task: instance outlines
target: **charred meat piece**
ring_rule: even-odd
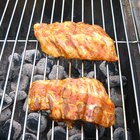
[[[69,21],[65,21],[67,22],[60,23],[56,22],[57,23],[50,24],[40,23],[42,24],[36,23],[34,26],[34,33],[39,42],[40,42],[42,51],[49,55],[53,56],[54,57],[59,57],[61,56],[68,59],[72,59],[91,60],[100,60],[113,61],[117,61],[118,59],[115,50],[114,42],[113,41],[101,27],[97,25],[91,25],[80,22],[77,23]]]
[[[109,127],[114,124],[115,120],[115,107],[113,103],[109,98],[102,84],[102,83],[95,79],[91,79],[87,78],[83,77],[85,78],[79,78],[75,79],[69,78],[62,80],[40,80],[33,82],[30,88],[29,93],[29,101],[28,99],[29,108],[31,111],[44,110],[50,110],[50,117],[55,120],[68,122],[72,122],[76,120],[81,120],[89,122],[106,127]]]

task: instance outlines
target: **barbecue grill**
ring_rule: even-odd
[[[24,87],[25,82],[22,86],[20,82],[27,78],[28,80],[27,88],[24,90],[27,92],[30,84],[32,83],[36,69],[36,64],[40,57],[45,59],[44,64],[44,74],[42,74],[42,80],[48,78],[47,68],[49,63],[49,59],[52,59],[57,66],[55,79],[59,79],[60,65],[67,69],[67,77],[76,77],[73,68],[74,64],[76,68],[80,64],[81,73],[79,75],[82,77],[87,75],[87,69],[90,70],[86,64],[89,63],[94,72],[94,78],[98,78],[104,82],[101,77],[102,77],[99,67],[102,62],[98,62],[94,61],[90,62],[77,60],[66,60],[62,58],[54,59],[50,56],[46,56],[42,53],[40,53],[41,56],[38,55],[39,45],[33,34],[33,25],[37,22],[41,22],[52,23],[57,21],[61,22],[66,21],[73,21],[77,22],[80,21],[91,24],[97,24],[103,27],[104,29],[114,40],[119,61],[116,63],[119,77],[119,86],[122,104],[124,139],[126,140],[130,139],[128,132],[129,130],[132,139],[137,140],[140,138],[140,115],[139,111],[140,103],[140,91],[139,87],[140,83],[140,46],[138,20],[136,20],[137,11],[133,7],[135,1],[127,0],[51,0],[29,0],[20,1],[18,0],[9,0],[5,1],[0,1],[0,66],[1,99],[0,106],[0,111],[1,117],[3,111],[10,107],[11,112],[9,118],[9,124],[7,129],[3,129],[7,120],[1,122],[0,127],[5,133],[0,132],[0,139],[20,139],[24,140],[26,136],[24,135],[28,132],[27,127],[29,110],[25,100],[19,101],[18,100],[19,89]],[[51,140],[58,139],[54,134],[56,124],[57,123],[48,119],[47,127],[42,133],[41,128],[42,123],[41,120],[45,112],[38,112],[37,125],[32,126],[37,130],[34,134],[36,139],[42,139],[40,140],[48,139],[46,135],[51,128]],[[96,137],[88,138],[87,139],[84,133],[84,127],[83,123],[80,123],[80,140],[89,139],[103,140],[116,139],[114,132],[116,128],[113,126],[105,130],[104,134],[100,138],[98,125],[93,131]],[[27,50],[31,50],[35,50],[34,56],[32,54],[31,61],[32,67],[28,76],[24,77],[23,71],[27,55]],[[106,63],[106,88],[110,97],[111,97],[110,72],[111,67],[110,63]],[[13,99],[9,105],[5,106],[5,97],[11,92],[11,88],[16,90],[15,91]],[[14,120],[21,125],[17,129],[21,129],[17,137],[13,133]],[[69,131],[68,127],[65,127],[65,139],[69,140]],[[123,87],[123,82],[122,77],[124,74],[127,78],[127,85]],[[18,70],[14,69],[14,64],[18,65]],[[13,87],[13,78],[15,81],[15,87]],[[15,53],[19,54],[15,58]],[[20,64],[16,61],[20,59]],[[23,112],[23,104],[25,109]],[[6,132],[6,136],[1,136],[5,134]]]

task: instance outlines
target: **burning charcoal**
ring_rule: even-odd
[[[23,65],[23,69],[22,70],[24,75],[31,77],[33,68],[33,66],[34,65],[30,64],[27,63]],[[36,74],[36,67],[34,67],[34,74]]]
[[[119,75],[114,75],[116,76],[112,76],[108,77],[110,78],[110,87],[115,87],[120,86],[120,79]],[[124,76],[122,76],[122,81],[123,85],[126,85],[127,81],[127,78]],[[106,82],[107,84],[107,80],[106,78]]]
[[[35,54],[36,52],[36,60],[39,60],[41,58],[41,54],[37,49],[37,51],[34,49],[30,50],[26,50],[25,58],[25,62],[32,63],[33,63]],[[23,58],[23,54],[22,52],[22,56]]]
[[[13,140],[16,140],[19,136],[21,132],[21,126],[17,121],[13,120],[13,122],[11,134],[11,138],[9,139]],[[7,120],[3,126],[2,127],[0,131],[0,139],[3,140],[7,139],[8,137],[9,128],[10,124],[10,120]]]
[[[11,115],[11,111],[8,107],[7,109],[3,110],[0,116],[0,123],[5,121],[9,119]]]
[[[29,82],[29,77],[25,75],[22,75],[20,79],[19,88],[19,90],[26,90],[28,86]],[[11,83],[11,89],[15,91],[17,87],[17,81],[18,77],[15,77]]]
[[[38,124],[39,114],[37,113],[31,113],[28,115],[27,122],[27,128],[30,132],[35,133],[37,132],[37,128]],[[41,122],[40,128],[40,132],[42,132],[46,129],[47,125],[47,121],[45,117],[46,116],[41,115],[41,119],[40,122],[41,120],[40,124]]]
[[[114,137],[113,136],[114,140],[125,140],[125,132],[124,128],[119,127],[116,129],[115,130],[113,135]],[[128,130],[127,132],[128,140],[131,140],[131,134]]]
[[[111,89],[111,98],[115,105],[116,106],[121,107],[122,105],[122,99],[121,95],[120,91],[121,93],[120,89],[112,88]]]
[[[94,124],[86,122],[84,122],[84,130],[85,138],[93,138],[91,139],[96,138],[96,133],[92,133],[95,132],[96,132],[96,128]],[[105,129],[104,127],[99,126],[98,128],[99,134],[99,138],[101,138],[103,136]]]
[[[69,129],[69,136],[72,136],[78,133],[81,133],[81,129],[80,131],[77,127],[71,127],[73,128]]]
[[[58,79],[62,79],[66,77],[66,73],[63,66],[59,65],[58,68]],[[49,77],[48,75],[49,79],[56,79],[57,69],[57,65],[54,65],[52,68],[52,70],[49,75]]]
[[[86,77],[90,78],[94,78],[94,71],[90,71],[87,75]]]
[[[4,109],[11,105],[12,101],[11,97],[10,97],[6,94],[5,93],[3,105],[3,109]],[[0,93],[0,101],[1,103],[3,93]]]
[[[37,139],[35,135],[31,133],[25,133],[25,135],[24,139],[27,140],[36,140]],[[22,140],[22,136],[21,135],[20,140]]]
[[[108,63],[109,67],[109,75],[114,76],[112,75],[117,75],[118,73],[118,71],[116,63]],[[108,62],[104,61],[100,64],[99,68],[104,75],[105,76],[107,77],[107,63]]]
[[[37,73],[43,75],[44,75],[45,68],[46,58],[41,58],[43,59],[40,59],[36,66],[37,68]],[[53,61],[48,59],[47,58],[47,63],[46,74],[50,74],[49,73],[53,64]]]
[[[116,118],[115,127],[124,127],[123,114],[123,109],[121,107],[117,107],[115,110],[115,116]]]
[[[18,53],[14,53],[13,55],[13,59],[11,55],[9,56],[8,61],[10,62],[12,58],[12,60],[11,69],[14,70],[16,70],[20,68],[21,61],[21,57]]]
[[[42,75],[34,75],[33,80],[34,81],[39,80],[43,80],[44,78],[44,76]]]
[[[75,134],[69,137],[69,140],[81,140],[81,133],[76,133],[78,134]]]
[[[66,134],[65,129],[59,126],[56,126],[54,129],[54,140],[65,140],[66,138]],[[47,134],[47,140],[51,140],[52,129],[51,128]]]
[[[27,93],[25,91],[19,90],[17,94],[17,101],[23,100],[27,97]],[[15,91],[13,91],[9,93],[9,95],[14,101],[15,95]]]

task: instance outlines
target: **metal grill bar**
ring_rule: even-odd
[[[10,140],[12,127],[14,115],[15,114],[15,110],[17,97],[18,92],[19,88],[20,81],[21,77],[22,69],[24,61],[25,53],[26,53],[27,43],[30,31],[31,27],[32,21],[34,14],[36,3],[37,0],[35,0],[33,6],[32,12],[31,16],[28,30],[26,38],[26,40],[23,52],[23,57],[21,63],[20,72],[19,70],[19,75],[18,79],[17,84],[15,95],[13,106],[11,118],[10,123],[9,131],[8,136],[8,140]]]
[[[2,16],[0,20],[0,27],[1,25],[6,12],[9,2],[9,0],[7,0],[4,10]]]
[[[140,120],[140,117],[138,104],[136,86],[134,76],[133,66],[132,61],[131,55],[129,42],[128,35],[126,27],[126,22],[125,21],[123,8],[121,0],[120,0],[120,4],[122,16],[124,29],[125,33],[126,41],[127,41],[127,45],[129,60],[131,70],[131,74],[133,85],[134,94],[136,107],[137,116],[138,120],[139,133],[140,135],[140,122],[139,124]]]

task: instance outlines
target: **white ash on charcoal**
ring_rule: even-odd
[[[59,65],[60,66],[54,65],[53,65],[52,69],[48,76],[48,77],[50,80],[55,79],[56,79],[57,69],[58,66],[58,79],[63,79],[67,77],[68,77],[65,70],[63,66]]]
[[[21,132],[21,126],[17,121],[13,120],[12,131],[11,132],[11,136],[10,140],[16,140],[19,136]],[[4,124],[0,129],[0,139],[3,140],[7,139],[8,137],[9,128],[10,124],[10,120],[7,120]]]
[[[115,106],[120,107],[122,107],[122,99],[121,92],[120,88],[111,88],[111,90],[110,95],[111,99],[115,105]]]
[[[4,109],[10,106],[11,105],[13,100],[12,101],[11,97],[6,94],[4,94],[4,99],[2,109]],[[1,103],[3,93],[2,91],[0,94],[0,101]]]
[[[37,74],[45,75],[44,74],[45,68],[46,58],[41,58],[43,59],[40,59],[36,65],[37,69]],[[46,74],[49,74],[50,72],[54,62],[52,61],[54,60],[47,59],[47,65],[46,70]]]
[[[107,61],[103,61],[99,66],[100,71],[104,74],[103,75],[107,77],[107,63],[108,63],[109,69],[109,75],[113,76],[114,75],[118,75],[118,71],[117,64],[115,63],[110,62],[112,63],[105,62]]]
[[[34,134],[30,133],[25,133],[24,139],[27,140],[36,140],[37,138]],[[22,140],[22,136],[21,135],[20,140]]]
[[[95,132],[96,132],[96,126],[93,124],[88,122],[84,122],[84,134],[85,138],[91,139],[95,139],[96,137],[96,133],[92,133]],[[98,127],[99,134],[99,138],[103,137],[105,130],[105,128],[101,126]]]
[[[125,140],[126,139],[125,136],[125,132],[124,128],[119,127],[116,129],[115,130],[113,134],[113,139],[116,140]],[[131,134],[128,130],[127,133],[128,140],[131,140],[132,139]]]
[[[69,140],[81,140],[81,133],[76,133],[78,134],[75,134],[69,137]]]
[[[5,79],[5,72],[1,71],[0,72],[0,81],[6,80]]]
[[[41,54],[39,50],[32,49],[30,50],[26,50],[25,57],[24,56],[25,62],[30,63],[34,64],[33,63],[34,59],[36,53],[36,61],[37,61],[41,58]],[[22,59],[23,57],[23,52],[22,54]]]
[[[23,100],[27,97],[27,93],[25,91],[21,90],[19,90],[17,94],[17,101],[19,101]],[[14,101],[16,91],[13,91],[9,93],[9,95]]]
[[[5,121],[9,119],[11,115],[11,110],[8,108],[7,108],[1,112],[0,119],[0,123]]]
[[[59,126],[55,126],[57,127],[54,127],[54,140],[65,140],[66,138],[66,132],[64,128]],[[47,134],[47,140],[51,140],[52,130],[53,129],[50,129]]]
[[[37,133],[38,124],[39,114],[37,113],[29,113],[27,119],[27,128],[30,132],[35,133]],[[47,125],[47,118],[43,115],[41,115],[40,126],[40,132],[42,132],[46,129]]]
[[[120,86],[120,76],[118,75],[114,75],[116,76],[111,76],[109,77],[110,83],[110,87],[116,87]],[[124,76],[122,76],[122,83],[124,87],[127,83],[127,78]],[[106,85],[108,82],[106,78],[106,80]]]
[[[89,78],[94,78],[94,71],[90,71],[87,75],[86,77]]]
[[[120,127],[124,127],[124,122],[123,113],[123,109],[121,107],[117,107],[116,109],[115,107],[115,116],[116,120],[115,121],[115,126],[114,124],[115,128]]]
[[[31,81],[42,80],[44,79],[44,76],[42,75],[34,75],[33,78],[33,80]]]
[[[74,135],[78,133],[81,133],[81,130],[74,126],[70,129],[69,130],[69,137]]]
[[[25,75],[21,75],[20,80],[19,86],[18,89],[20,90],[24,90],[24,91],[28,88],[29,84],[29,77]],[[17,86],[18,76],[14,78],[11,82],[11,88],[14,92],[16,90]]]
[[[12,70],[18,70],[19,69],[21,64],[21,60],[22,60],[20,55],[18,53],[14,53],[13,55],[13,59],[11,54],[8,58],[9,64],[12,58],[11,69]]]
[[[31,77],[33,68],[33,65],[28,63],[25,63],[23,66],[22,70],[22,74],[27,76]],[[34,65],[34,74],[36,74],[36,67]]]

